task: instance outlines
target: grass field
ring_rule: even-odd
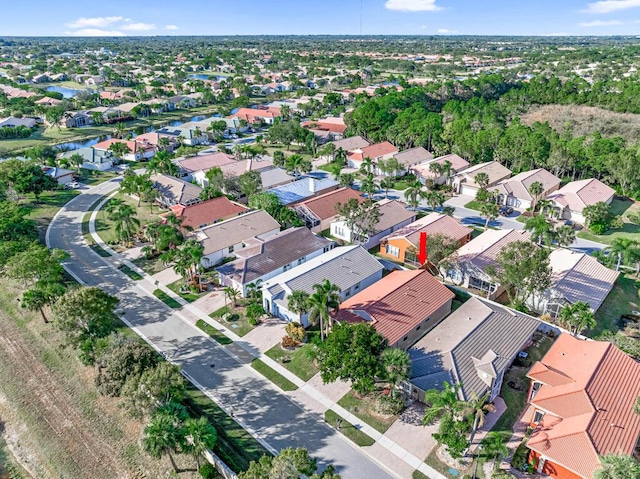
[[[339,431],[346,437],[352,441],[358,446],[363,447],[372,446],[375,442],[375,440],[345,420],[332,410],[327,410],[325,413],[325,421],[329,424],[337,429],[338,421],[342,420]]]
[[[104,210],[109,205],[108,201],[97,215],[95,223],[97,232],[103,241],[109,245],[118,243],[118,236],[115,229],[116,223],[110,219]],[[141,229],[145,225],[159,220],[158,211],[155,207],[152,213],[150,208],[142,202],[138,208],[138,202],[129,196],[118,192],[112,199],[119,199],[135,208],[137,212],[136,218],[139,220]]]
[[[286,351],[281,348],[280,344],[278,344],[266,352],[266,355],[282,364],[282,366],[289,370],[305,382],[311,379],[319,371],[313,362],[315,358],[315,346],[311,344],[306,344],[292,351]],[[288,358],[291,360],[284,362],[282,361],[283,358]]]
[[[241,305],[239,301],[239,305],[231,310],[225,306],[214,312],[209,315],[212,318],[224,324],[225,323],[229,325],[229,329],[239,336],[243,336],[253,329],[253,327],[249,322],[245,314],[246,307]],[[223,319],[223,317],[227,311],[231,311],[231,319]]]
[[[233,341],[215,328],[215,327],[207,323],[204,320],[200,319],[196,322],[196,326],[211,337],[212,339],[216,340],[219,344],[226,345],[233,343]]]
[[[191,302],[195,301],[200,298],[206,294],[206,292],[200,293],[194,293],[189,290],[185,291],[187,292],[182,291],[182,287],[185,286],[185,281],[181,279],[173,283],[167,285],[168,288],[178,295],[187,302]]]
[[[638,289],[636,286],[636,280],[628,275],[620,275],[613,288],[595,315],[597,322],[597,326],[591,331],[589,331],[589,335],[594,337],[606,331],[616,332],[620,329],[618,321],[623,314],[628,314],[632,311],[640,309],[640,299],[638,296]]]
[[[128,266],[123,264],[118,269],[131,278],[137,281],[143,279],[143,276]]]
[[[166,293],[160,289],[155,289],[153,295],[159,299],[172,309],[178,309],[183,306],[177,301]]]
[[[622,228],[610,229],[602,235],[597,235],[592,233],[586,228],[578,232],[577,235],[580,238],[610,245],[615,238],[628,238],[636,241],[640,241],[640,225],[633,224],[627,221],[629,214],[638,214],[640,211],[640,203],[616,198],[611,202],[611,208],[614,215],[621,216],[625,222]]]
[[[259,359],[255,358],[251,363],[251,366],[257,371],[284,391],[293,391],[299,388],[293,383]]]
[[[29,217],[37,222],[40,241],[44,243],[45,236],[47,227],[60,208],[80,193],[76,190],[60,189],[61,190],[48,191],[41,194],[39,203],[36,204],[32,194],[27,197],[20,200],[21,206],[27,207],[30,211]]]
[[[352,391],[350,391],[338,401],[338,404],[381,433],[384,433],[396,420],[398,416],[386,416],[375,413],[374,410],[375,394],[370,394],[361,398],[357,398]]]

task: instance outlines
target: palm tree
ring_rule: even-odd
[[[620,270],[622,264],[628,265],[637,264],[640,260],[640,242],[624,237],[619,237],[614,239],[609,247],[605,251],[611,256],[617,256],[616,271]]]
[[[473,436],[478,428],[481,428],[484,424],[487,412],[493,411],[493,406],[488,404],[487,405],[488,393],[481,397],[474,396],[469,400],[465,402],[461,413],[464,420],[473,418],[473,421],[471,430]]]
[[[392,189],[394,185],[394,179],[390,177],[386,177],[381,180],[379,187],[380,186],[385,192],[385,199],[388,198],[388,193],[389,189]]]
[[[164,137],[160,137],[158,141],[158,147],[162,150],[160,151],[166,152],[168,149],[170,145],[170,140],[166,137],[162,136]]]
[[[575,303],[566,305],[561,308],[558,318],[561,325],[569,330],[573,334],[577,336],[579,334],[587,328],[594,328],[597,324],[593,313],[588,303],[578,301]]]
[[[185,447],[190,454],[195,458],[198,471],[200,468],[200,458],[207,450],[211,450],[215,446],[217,439],[217,434],[215,429],[206,417],[186,419],[184,423],[184,432],[186,436],[186,442]]]
[[[287,300],[287,306],[289,310],[298,315],[302,316],[309,311],[309,294],[304,291],[300,290],[292,291]]]
[[[480,214],[486,218],[485,227],[485,231],[487,230],[490,222],[498,218],[499,214],[499,207],[494,203],[487,202],[489,203],[483,203],[480,207],[480,211],[479,209]]]
[[[481,188],[485,188],[488,186],[490,179],[487,173],[481,172],[475,176],[474,180],[476,184],[478,184]]]
[[[434,212],[437,207],[442,206],[445,200],[444,194],[439,191],[431,190],[425,193],[425,198],[427,205],[431,207]]]
[[[340,174],[342,170],[342,166],[338,163],[330,163],[328,166],[329,172],[333,175],[334,179],[334,180],[338,181]]]
[[[331,313],[335,312],[339,309],[340,297],[340,288],[326,279],[323,284],[318,284],[312,285],[315,291],[309,298],[308,306],[309,310],[309,321],[314,324],[319,323],[321,334],[321,340],[324,341],[325,336],[332,325],[332,318]]]
[[[562,225],[556,228],[554,235],[559,246],[563,246],[564,247],[568,246],[574,242],[576,238],[576,233],[573,227],[566,225]]]
[[[421,199],[425,197],[425,193],[422,189],[423,185],[420,181],[416,180],[415,182],[411,183],[405,191],[404,196],[407,201],[412,209],[416,210],[419,204]]]
[[[262,280],[258,279],[255,283],[251,283],[247,285],[247,295],[252,301],[260,303],[262,299]]]
[[[368,174],[361,182],[360,190],[364,193],[369,197],[372,197],[378,189],[379,185],[375,182],[373,174]]]
[[[126,204],[121,204],[113,214],[112,217],[116,224],[115,226],[115,230],[119,237],[124,238],[130,243],[134,228],[140,228],[140,222],[136,217],[136,211],[133,206]]]
[[[333,157],[333,162],[341,165],[342,166],[346,165],[348,153],[341,147],[340,147],[335,150]]]
[[[440,177],[443,173],[443,165],[438,162],[434,161],[429,164],[429,172],[433,173],[436,177],[436,178]]]
[[[449,182],[448,181],[451,175],[452,169],[452,164],[449,160],[445,160],[442,164],[442,173],[444,173],[445,177],[445,182]]]
[[[312,165],[310,161],[298,154],[294,154],[286,158],[284,166],[288,173],[293,173],[297,177],[301,176],[302,174],[307,173],[312,170]]]
[[[363,161],[360,167],[360,173],[364,174],[365,175],[373,175],[374,169],[375,169],[375,165],[371,159],[372,158],[366,157]]]
[[[535,181],[529,186],[528,191],[533,197],[532,211],[535,212],[536,210],[537,203],[541,194],[544,192],[544,187],[542,183],[538,181]]]
[[[237,289],[230,286],[226,286],[223,290],[223,291],[225,298],[225,304],[227,299],[232,301],[232,305],[234,309],[235,308],[237,304],[237,299],[240,294],[240,293]]]
[[[458,384],[451,386],[446,380],[443,384],[443,390],[434,389],[426,390],[423,403],[427,404],[427,408],[423,417],[423,424],[430,425],[447,415],[452,421],[460,412],[465,403],[459,400],[458,393],[461,386]]]
[[[73,153],[68,159],[70,164],[76,167],[77,172],[79,172],[80,168],[84,162],[84,157],[77,153]]]
[[[409,378],[409,374],[411,367],[411,360],[409,354],[402,350],[395,348],[388,348],[383,352],[382,361],[386,375],[386,379],[392,384],[392,394],[395,395],[396,387],[400,382]]]
[[[44,308],[51,305],[65,293],[65,286],[59,283],[47,281],[46,282],[38,281],[33,289],[28,290],[24,292],[21,301],[21,307],[31,311],[39,311],[44,322],[48,324],[48,319],[44,312]]]
[[[158,459],[166,454],[169,458],[175,472],[178,473],[178,469],[172,454],[178,450],[183,435],[178,418],[170,414],[163,413],[154,415],[151,420],[144,429],[144,435],[142,440],[143,448],[154,458]]]
[[[599,457],[603,469],[599,469],[594,472],[594,479],[637,479],[640,475],[640,464],[635,458],[630,455],[623,455],[608,454]]]
[[[496,463],[500,456],[505,457],[507,456],[509,452],[504,442],[504,438],[500,434],[496,432],[491,432],[487,434],[482,443],[482,447],[486,454],[493,457],[493,467],[495,470]]]
[[[108,217],[112,218],[114,213],[124,204],[124,200],[117,198],[113,198],[109,200],[105,206],[104,211],[107,215]]]
[[[115,128],[112,134],[113,138],[121,139],[125,137],[127,133],[126,126],[123,122],[120,122],[116,123]]]
[[[545,240],[546,245],[550,247],[551,240],[554,232],[552,223],[543,216],[541,215],[537,215],[531,217],[526,220],[524,229],[532,234],[539,246]]]

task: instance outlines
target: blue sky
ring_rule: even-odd
[[[240,2],[236,0],[100,0],[89,2],[74,0],[4,0],[0,18],[0,35],[33,36],[168,35],[321,34],[359,34],[361,1],[363,5],[363,34],[424,34],[535,35],[619,35],[640,34],[640,0],[340,0],[301,1],[297,0],[244,0]]]

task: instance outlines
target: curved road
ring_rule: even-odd
[[[48,247],[62,249],[71,254],[64,267],[79,281],[89,286],[98,286],[119,298],[125,321],[150,344],[180,366],[186,375],[227,411],[231,411],[239,422],[273,452],[289,446],[307,448],[312,456],[317,457],[320,465],[333,464],[344,479],[368,478],[387,479],[393,476],[321,420],[294,403],[248,365],[249,357],[241,359],[190,324],[152,295],[155,286],[146,280],[135,281],[118,271],[109,258],[102,258],[92,251],[82,238],[81,226],[83,217],[95,201],[118,187],[118,178],[88,189],[65,205],[52,221],[47,232]]]

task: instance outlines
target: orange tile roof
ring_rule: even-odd
[[[434,212],[405,226],[385,237],[382,241],[397,238],[404,238],[418,248],[420,232],[426,232],[429,237],[436,235],[443,235],[456,240],[461,241],[470,235],[473,229],[469,227],[461,225],[459,221],[449,216]]]
[[[385,155],[399,152],[398,148],[397,148],[388,141],[383,142],[374,144],[352,151],[348,156],[349,158],[357,160],[364,160],[365,158],[369,158],[374,159],[381,156]]]
[[[530,404],[547,412],[526,446],[531,449],[545,455],[549,460],[574,472],[582,477],[591,478],[595,469],[599,467],[598,456],[610,453],[621,454],[632,454],[640,433],[640,416],[633,413],[633,406],[640,393],[640,364],[610,343],[605,342],[580,340],[568,334],[562,334],[540,362],[535,364],[527,376],[543,383]]]
[[[183,220],[180,226],[197,229],[205,225],[209,225],[221,220],[231,218],[248,211],[248,208],[232,202],[226,197],[222,196],[204,202],[188,206],[178,205],[171,208],[179,218]]]
[[[364,202],[365,200],[358,191],[349,188],[341,188],[300,203],[297,206],[305,207],[315,215],[318,219],[322,220],[330,218],[337,215],[336,206],[339,203],[345,204],[349,199],[354,198],[360,203]]]
[[[424,270],[397,270],[339,305],[340,309],[336,316],[337,321],[353,321],[355,315],[370,321],[377,331],[386,338],[391,345],[395,344],[441,307],[453,299],[454,294],[428,272]]]

